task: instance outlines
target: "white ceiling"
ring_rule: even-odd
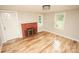
[[[42,10],[42,5],[0,5],[0,10],[6,10],[17,11],[21,11],[34,12],[46,12],[46,11]],[[70,10],[79,8],[79,6],[77,5],[51,5],[51,9],[47,11],[47,12],[55,12],[59,11]]]

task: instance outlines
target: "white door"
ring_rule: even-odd
[[[2,12],[1,15],[3,24],[4,32],[5,41],[12,39],[20,37],[19,36],[19,27],[17,15],[15,12]]]

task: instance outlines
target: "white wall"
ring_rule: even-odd
[[[30,12],[32,13],[28,12],[16,12],[18,13],[18,17],[20,28],[20,37],[22,37],[22,33],[21,24],[26,23],[38,22],[38,17],[40,16],[44,16],[40,13],[34,13]],[[39,32],[43,30],[43,26],[38,26],[38,32]]]
[[[79,39],[79,10],[72,10],[68,11],[62,11],[65,12],[65,23],[64,30],[59,30],[55,28],[54,27],[55,13],[56,13],[58,12],[52,13],[50,13],[44,14],[44,30],[47,31],[55,33],[69,38],[75,39]]]
[[[58,12],[50,13],[45,14],[47,13],[44,14],[38,13],[22,12],[17,12],[18,16],[19,23],[20,31],[19,37],[22,37],[22,32],[21,25],[22,23],[26,23],[37,22],[38,20],[38,16],[41,16],[39,15],[43,16],[43,26],[38,26],[38,32],[42,31],[45,30],[43,31],[48,31],[53,33],[53,32],[61,35],[75,39],[79,39],[79,31],[78,33],[79,29],[79,26],[78,28],[79,24],[79,10],[72,10],[68,11],[62,11],[65,12],[65,25],[64,30],[59,30],[54,28],[54,22],[55,18],[54,20],[55,16],[54,18],[55,14],[56,13]]]
[[[30,13],[30,12],[19,12],[17,11],[17,15],[16,15],[18,17],[18,20],[15,19],[20,24],[16,26],[15,28],[17,27],[18,29],[17,30],[14,30],[14,33],[16,32],[17,33],[19,31],[20,33],[18,33],[18,37],[15,36],[17,39],[18,37],[22,37],[22,28],[21,28],[21,24],[23,24],[23,23],[32,23],[32,22],[38,22],[38,18],[39,16],[44,16],[42,14],[39,13],[32,13],[32,12]],[[2,18],[0,13],[0,39],[2,39],[2,42],[6,42],[7,40],[6,40],[6,37],[3,36],[6,34],[4,33],[4,28],[3,25],[1,24],[2,22],[1,22],[2,19],[1,19]],[[43,26],[38,26],[38,32],[42,31],[43,28]],[[16,11],[1,11],[1,12],[9,12],[10,13],[10,12],[16,12]],[[15,23],[12,22],[13,24],[9,26],[15,25]],[[3,18],[5,18],[3,17]],[[12,19],[13,20],[13,18]],[[9,21],[8,21],[9,22]],[[18,27],[19,27],[19,28]],[[11,30],[12,31],[12,30]],[[8,33],[9,34],[9,33]],[[15,34],[16,35],[16,34]],[[8,36],[9,36],[9,35]],[[13,39],[14,39],[14,38]]]

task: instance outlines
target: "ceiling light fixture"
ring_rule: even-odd
[[[43,5],[42,8],[44,10],[50,10],[50,5]]]

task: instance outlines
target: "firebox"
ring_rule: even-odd
[[[32,36],[34,31],[33,28],[28,28],[27,31],[27,36]]]

